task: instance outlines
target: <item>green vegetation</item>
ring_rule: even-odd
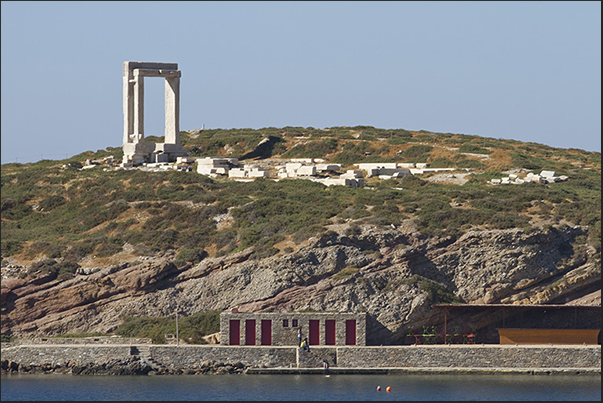
[[[320,158],[352,168],[355,163],[374,161],[427,162],[436,167],[472,168],[470,180],[463,185],[442,185],[416,175],[386,180],[368,178],[366,187],[355,189],[339,186],[326,187],[317,183],[300,179],[282,180],[257,179],[252,182],[237,182],[177,171],[153,172],[138,170],[80,170],[61,166],[109,156],[121,157],[120,148],[86,152],[62,161],[44,161],[28,164],[2,164],[1,187],[1,258],[19,257],[37,261],[28,273],[33,276],[49,276],[63,280],[73,277],[81,260],[89,256],[108,257],[123,251],[126,244],[134,248],[135,254],[148,255],[174,249],[176,266],[198,263],[209,256],[222,256],[251,248],[253,258],[259,259],[280,253],[275,245],[287,239],[299,244],[312,237],[326,233],[328,224],[348,222],[347,236],[354,237],[362,224],[398,227],[411,218],[418,231],[428,235],[459,235],[471,229],[531,228],[538,220],[551,224],[566,223],[588,226],[588,235],[582,244],[594,247],[596,251],[589,259],[600,262],[601,226],[601,197],[600,154],[573,149],[563,150],[537,144],[449,133],[413,132],[402,129],[380,129],[369,126],[318,128],[296,127],[249,129],[210,129],[195,135],[182,132],[181,138],[186,150],[197,156],[230,156],[240,158],[290,157],[301,158]],[[487,180],[503,176],[502,170],[509,168],[510,160],[514,169],[549,169],[570,177],[568,181],[549,185],[528,183],[517,186],[489,186]],[[488,159],[475,159],[462,153],[490,154]],[[256,146],[263,140],[267,148],[257,153]],[[227,218],[217,226],[217,217]],[[283,251],[290,254],[294,249],[290,247]],[[497,161],[501,152],[505,158]]]
[[[491,154],[491,151],[473,143],[465,143],[459,148],[459,152],[462,153],[487,154]]]
[[[72,261],[66,260],[60,263],[53,259],[45,259],[32,264],[28,271],[29,276],[38,276],[49,277],[53,279],[63,280],[72,279],[77,269],[81,266]]]
[[[458,303],[463,302],[455,294],[450,291],[442,284],[426,278],[422,276],[414,274],[410,278],[398,280],[393,284],[387,284],[386,289],[396,289],[400,284],[415,285],[430,295],[431,301],[433,304],[448,303]]]
[[[429,153],[432,151],[433,147],[426,145],[414,145],[404,151],[402,155],[409,162],[426,162],[429,158]]]
[[[359,269],[355,267],[346,267],[340,271],[335,275],[332,277],[336,280],[341,280],[346,279],[359,272]]]
[[[172,317],[126,317],[121,325],[115,330],[114,334],[132,338],[151,338],[154,344],[165,344],[165,334],[172,334],[176,335],[176,320],[175,315]],[[191,344],[206,344],[204,336],[218,332],[220,328],[219,323],[220,322],[219,311],[202,311],[187,317],[183,316],[179,317],[178,324],[178,333],[180,338]]]
[[[322,158],[326,154],[332,153],[337,150],[337,140],[333,138],[327,138],[323,140],[311,142],[293,147],[281,155],[282,158]]]
[[[0,337],[0,341],[3,342],[12,342],[14,340],[12,336],[5,334],[1,334]]]

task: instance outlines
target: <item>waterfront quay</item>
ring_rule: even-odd
[[[310,351],[293,346],[235,346],[211,345],[165,345],[145,343],[123,344],[124,340],[116,340],[116,344],[70,344],[66,341],[61,344],[44,343],[34,344],[24,344],[2,343],[2,367],[14,368],[25,367],[54,368],[74,366],[83,367],[105,368],[116,363],[139,363],[148,369],[143,373],[199,373],[204,367],[241,369],[236,373],[259,374],[314,374],[318,373],[345,374],[439,373],[472,374],[477,373],[580,374],[601,374],[601,345],[454,345],[366,346],[311,346]]]

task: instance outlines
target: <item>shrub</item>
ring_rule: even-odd
[[[360,269],[355,267],[346,267],[335,274],[333,277],[336,280],[341,280],[346,279],[359,272]]]
[[[171,229],[160,231],[153,231],[143,234],[145,244],[153,250],[158,251],[163,251],[174,248],[174,245],[178,237],[178,231]]]
[[[115,237],[109,237],[106,241],[99,244],[93,252],[99,257],[106,257],[114,255],[122,251],[124,242],[121,238]]]
[[[292,238],[295,243],[299,244],[305,241],[311,237],[320,235],[322,233],[327,230],[323,226],[315,225],[311,225],[306,227],[303,227],[293,234]]]
[[[176,326],[175,315],[170,315],[170,317],[125,317],[122,323],[117,328],[114,333],[123,337],[138,338],[148,337],[152,339],[153,344],[165,344],[165,334],[176,334]],[[188,317],[182,315],[179,319],[179,337],[193,344],[205,344],[203,336],[218,332],[220,320],[219,311],[200,311]]]
[[[510,154],[512,158],[512,163],[515,167],[520,168],[531,169],[535,170],[549,168],[554,168],[554,163],[550,162],[547,160],[539,157],[533,156],[518,152],[511,152]]]
[[[64,251],[64,259],[75,261],[79,261],[88,255],[93,250],[88,247],[81,244],[76,244]]]
[[[432,146],[424,145],[413,145],[402,153],[403,156],[407,158],[413,159],[414,158],[421,157],[425,154],[427,154],[432,151],[433,147]]]
[[[80,267],[77,263],[68,261],[64,261],[57,265],[58,270],[57,275],[57,280],[64,281],[73,278],[75,274],[77,269]]]
[[[60,258],[67,247],[64,245],[49,244],[45,249],[46,254],[48,258]]]
[[[400,181],[400,185],[405,188],[416,188],[424,186],[428,184],[428,182],[414,175],[404,176]]]
[[[441,157],[434,160],[430,163],[430,166],[434,168],[443,168],[452,167],[455,165],[450,159],[443,157]]]
[[[435,281],[417,275],[413,275],[410,281],[412,283],[416,282],[417,285],[423,290],[429,293],[432,304],[445,303],[457,303],[462,302],[461,299],[448,290],[444,285]]]
[[[237,233],[235,229],[231,228],[228,228],[218,232],[214,238],[217,249],[221,249],[230,244],[232,244],[236,241]]]
[[[459,148],[459,152],[462,153],[486,154],[490,154],[492,152],[488,150],[475,144],[469,143],[465,143]]]
[[[322,157],[326,154],[329,154],[337,150],[337,140],[332,138],[327,138],[321,141],[312,141],[305,144],[299,144],[293,147],[286,152],[282,154],[282,158],[306,157],[304,158],[318,158]]]
[[[49,211],[57,207],[66,203],[66,201],[64,197],[58,195],[54,195],[45,198],[40,201],[39,206],[43,211]]]
[[[276,255],[280,250],[267,243],[263,245],[255,245],[254,251],[252,253],[249,258],[252,259],[257,260],[265,258]],[[275,243],[274,241],[269,243]]]
[[[400,224],[398,223],[407,217],[403,214],[401,214],[400,210],[394,200],[387,200],[384,204],[375,206],[371,211],[372,215],[378,219],[378,223],[381,225]]]
[[[45,259],[40,261],[33,263],[28,270],[28,274],[31,275],[37,274],[37,272],[44,276],[49,275],[55,278],[58,273],[58,262],[53,259]]]
[[[200,262],[208,256],[208,253],[204,249],[200,248],[193,249],[184,249],[179,251],[174,259],[174,263],[177,267],[181,267],[188,262],[194,265]]]
[[[409,143],[409,142],[413,140],[410,138],[392,138],[388,140],[388,144],[393,145],[400,145]]]
[[[4,343],[5,342],[11,342],[13,341],[13,337],[9,335],[2,333],[0,336],[0,341]]]
[[[480,161],[473,159],[464,159],[457,161],[456,165],[460,168],[473,168],[480,169],[484,166],[483,165]]]

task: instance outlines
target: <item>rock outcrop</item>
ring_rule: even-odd
[[[207,310],[224,310],[237,307],[240,311],[288,311],[303,310],[364,312],[368,313],[367,340],[368,344],[391,344],[400,342],[409,326],[420,327],[434,321],[437,314],[430,306],[436,302],[497,303],[550,303],[581,296],[580,291],[600,290],[601,271],[599,266],[587,263],[587,246],[575,241],[586,232],[581,226],[524,231],[519,229],[468,232],[459,237],[425,237],[419,234],[392,229],[385,230],[366,226],[356,235],[330,231],[300,247],[297,251],[259,260],[250,260],[251,250],[218,258],[207,258],[196,265],[175,266],[169,253],[143,262],[132,261],[63,281],[31,278],[3,280],[2,295],[2,331],[19,337],[62,334],[72,332],[108,332],[114,330],[125,316],[169,316],[177,305],[186,314]]]

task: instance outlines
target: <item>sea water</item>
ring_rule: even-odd
[[[171,375],[149,376],[113,376],[103,375],[91,376],[48,374],[37,375],[19,374],[8,374],[1,377],[1,401],[29,400],[62,401],[120,400],[137,401],[147,400],[164,401],[210,401],[243,400],[318,401],[325,400],[342,401],[403,400],[407,401],[434,400],[448,401],[465,400],[516,400],[601,401],[601,375],[556,375],[481,374],[477,375],[429,374],[363,375],[310,375]]]

